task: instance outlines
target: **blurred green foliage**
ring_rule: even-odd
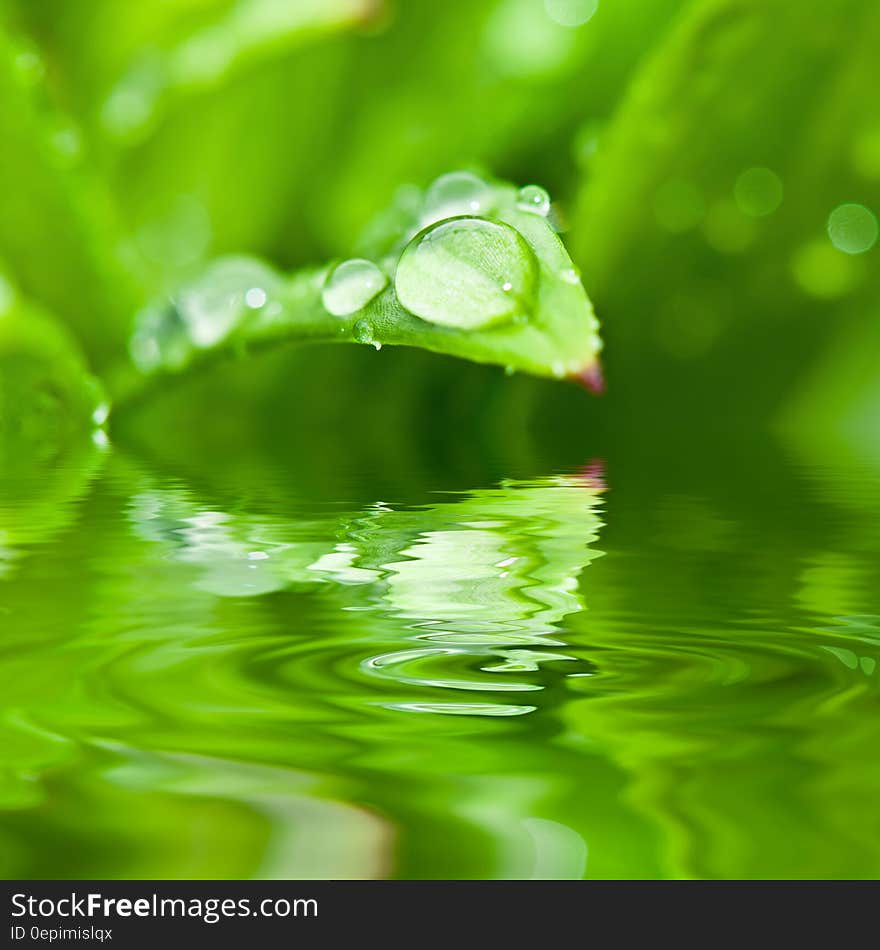
[[[117,393],[126,374],[124,348],[137,310],[203,271],[206,261],[229,252],[258,255],[277,268],[300,267],[351,254],[371,239],[370,223],[415,185],[462,165],[546,187],[604,325],[610,394],[603,411],[608,420],[745,428],[780,420],[795,433],[812,430],[817,405],[838,407],[822,423],[849,433],[880,412],[876,385],[847,369],[853,359],[870,362],[877,353],[878,282],[876,216],[880,210],[880,12],[871,0],[616,0],[510,0],[394,3],[375,0],[185,0],[143,3],[4,0],[0,52],[0,168],[5,186],[0,212],[0,257],[15,284],[75,333],[93,370]],[[282,378],[321,378],[328,366],[354,377],[366,354],[331,355],[290,353]],[[441,363],[383,362],[401,397],[449,377]],[[343,407],[359,397],[343,383],[324,397]],[[536,406],[558,399],[536,383],[528,398]],[[264,395],[277,374],[259,372],[254,384]],[[841,205],[857,210],[837,225],[828,224]],[[565,411],[582,412],[583,402],[571,395]],[[484,371],[457,367],[462,381]]]

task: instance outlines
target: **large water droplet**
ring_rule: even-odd
[[[413,314],[431,323],[462,329],[473,329],[508,320],[531,310],[535,288],[537,267],[533,252],[519,232],[505,224],[469,217],[460,217],[434,225],[416,236],[405,249],[398,266],[395,281],[397,295],[402,305]]]
[[[546,217],[550,209],[550,198],[548,193],[542,187],[535,185],[529,185],[522,188],[519,192],[517,198],[517,207],[521,210],[540,215]]]
[[[335,316],[344,317],[361,309],[381,292],[388,285],[388,278],[373,262],[363,259],[350,259],[339,264],[329,273],[322,289],[322,303],[326,310]]]
[[[432,183],[426,194],[422,220],[424,225],[456,216],[486,214],[492,207],[492,193],[490,187],[482,180],[471,172],[457,171],[440,176]]]

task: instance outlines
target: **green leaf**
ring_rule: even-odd
[[[0,27],[0,179],[3,183],[3,199],[0,203],[0,252],[24,291],[66,319],[98,368],[106,365],[119,353],[128,332],[127,318],[137,298],[132,279],[121,253],[122,238],[103,182],[83,163],[83,140],[77,125],[51,102],[43,82],[44,65],[36,52],[22,41],[13,38]]]
[[[133,359],[144,372],[179,371],[213,353],[287,341],[317,341],[412,346],[542,376],[577,378],[594,387],[598,381],[599,329],[591,305],[566,250],[544,214],[546,203],[535,204],[533,187],[520,192],[511,185],[481,182],[469,173],[451,173],[414,201],[412,193],[373,230],[363,258],[283,277],[259,261],[238,256],[216,260],[200,278],[140,314],[132,344]],[[446,188],[451,178],[459,190]]]
[[[5,471],[55,457],[61,448],[102,422],[107,412],[99,383],[89,372],[75,342],[66,330],[45,313],[22,299],[0,275],[0,460]]]
[[[216,17],[185,35],[176,37],[176,42],[161,51],[150,49],[139,57],[106,98],[102,110],[103,124],[112,137],[123,141],[142,138],[154,127],[165,107],[176,99],[223,85],[229,78],[252,64],[277,53],[288,53],[292,47],[367,18],[373,8],[372,0],[299,0],[294,4],[281,0],[238,0]]]

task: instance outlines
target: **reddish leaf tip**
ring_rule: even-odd
[[[596,395],[602,395],[605,391],[605,381],[601,366],[598,359],[585,368],[577,372],[570,374],[568,378],[575,382]]]

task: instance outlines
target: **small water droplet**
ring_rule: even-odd
[[[455,171],[441,176],[434,181],[428,189],[425,198],[422,221],[423,226],[455,216],[485,214],[491,209],[492,193],[488,184],[472,173],[463,171]]]
[[[570,267],[563,270],[560,275],[564,281],[570,284],[576,284],[580,283],[580,275],[576,268]]]
[[[542,187],[535,185],[528,185],[520,190],[517,197],[517,207],[521,210],[540,215],[546,217],[550,209],[550,198],[548,193]]]
[[[537,267],[533,251],[519,232],[505,224],[469,217],[461,217],[436,224],[417,235],[403,252],[396,272],[395,285],[400,303],[413,314],[431,323],[462,329],[473,329],[512,319],[518,314],[527,314],[532,307],[537,277]]]
[[[382,345],[381,343],[377,341],[373,341],[372,345],[376,351],[380,351],[382,349]]]
[[[565,375],[565,365],[561,362],[554,362],[552,365],[552,372],[555,378],[563,378]]]
[[[322,303],[326,310],[335,316],[345,317],[361,309],[379,294],[388,285],[388,278],[373,262],[363,259],[350,259],[338,264],[327,276],[322,291]]]
[[[505,375],[510,376],[514,375],[516,369],[511,365],[507,365],[504,369]]]
[[[367,320],[358,320],[354,327],[353,332],[355,340],[360,343],[367,344],[374,344],[374,329],[372,323]]]
[[[264,289],[257,287],[252,287],[245,292],[245,304],[252,309],[258,309],[264,306],[267,300],[267,295]]]

